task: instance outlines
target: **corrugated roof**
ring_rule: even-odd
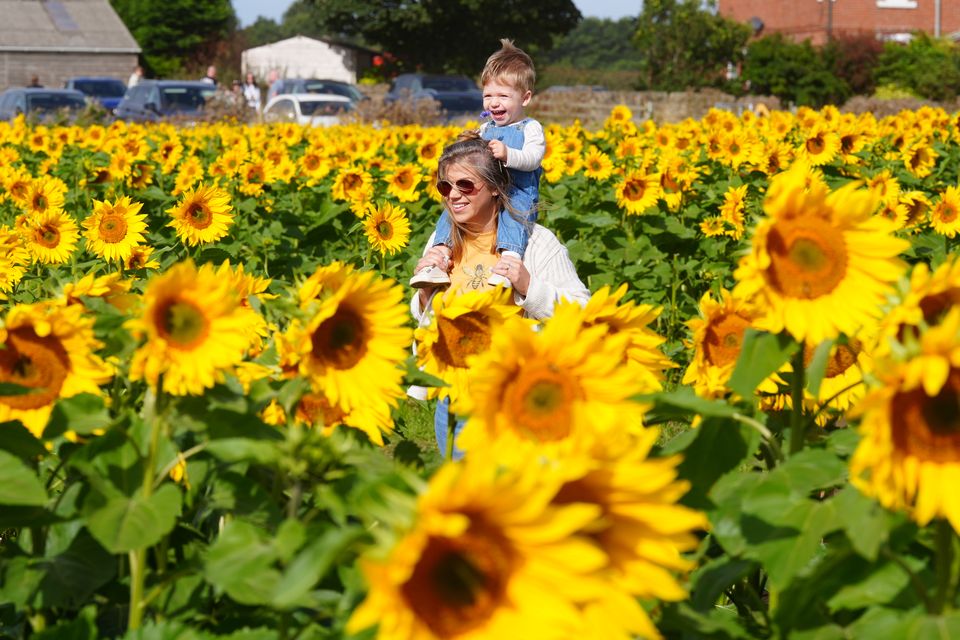
[[[0,51],[58,51],[132,53],[139,53],[140,49],[136,42],[107,0],[0,0]]]

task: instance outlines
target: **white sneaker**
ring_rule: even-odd
[[[494,273],[488,278],[487,282],[492,286],[502,285],[506,288],[510,288],[512,284],[508,279],[501,275]],[[519,259],[520,255],[513,251],[506,250],[501,253],[501,256],[511,256]]]
[[[421,288],[446,284],[450,284],[450,279],[448,274],[438,267],[432,265],[424,268],[419,271],[410,279],[409,284],[415,288]]]

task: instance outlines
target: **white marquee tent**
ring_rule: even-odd
[[[242,54],[242,69],[244,74],[251,72],[259,79],[264,80],[272,70],[276,70],[281,78],[321,78],[356,83],[359,73],[370,65],[370,59],[375,52],[359,47],[301,36],[297,36],[270,44],[245,50]]]

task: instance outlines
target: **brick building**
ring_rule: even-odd
[[[872,32],[882,39],[907,40],[913,31],[924,31],[930,34],[960,38],[960,0],[718,0],[719,13],[740,22],[759,24],[757,18],[763,25],[762,34],[781,33],[797,41],[809,39],[815,44],[823,44],[832,35]]]
[[[48,87],[62,87],[65,81],[72,76],[109,76],[126,81],[136,65],[140,48],[107,0],[0,0],[0,90],[13,86],[24,86],[35,75],[41,84]]]

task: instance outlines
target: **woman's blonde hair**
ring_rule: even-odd
[[[487,141],[480,137],[479,132],[474,130],[461,133],[456,140],[445,148],[439,160],[437,176],[439,180],[445,180],[450,165],[460,165],[467,168],[494,193],[498,212],[502,209],[523,225],[531,226],[524,216],[513,208],[509,201],[510,178],[509,173],[503,163],[494,157]],[[464,230],[449,213],[451,225],[451,250],[453,263],[457,264],[463,255],[465,243]]]

